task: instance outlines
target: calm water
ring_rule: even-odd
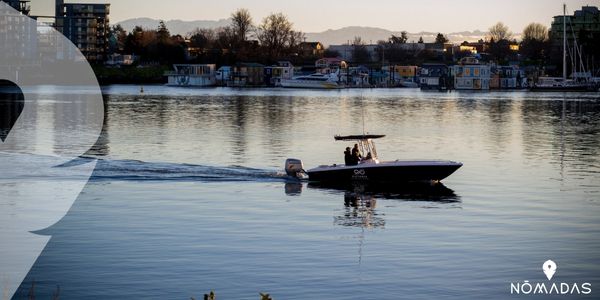
[[[411,89],[330,91],[183,89],[150,86],[142,96],[136,86],[106,86],[107,113],[103,135],[87,156],[101,159],[91,180],[64,219],[41,233],[53,236],[14,299],[25,298],[34,280],[37,299],[49,299],[59,285],[61,299],[191,299],[215,289],[218,299],[258,299],[258,292],[268,292],[277,299],[423,299],[510,298],[510,282],[546,281],[540,265],[549,258],[560,265],[554,280],[565,282],[591,282],[593,289],[600,286],[600,95],[514,92],[466,93],[426,93]],[[343,149],[349,145],[333,141],[334,134],[362,133],[364,116],[365,131],[388,135],[377,144],[382,159],[446,159],[464,162],[464,167],[435,188],[394,191],[337,190],[286,181],[281,172],[286,157],[302,158],[307,167],[343,161]]]

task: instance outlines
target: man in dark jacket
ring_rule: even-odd
[[[344,152],[345,165],[350,166],[348,165],[352,165],[352,161],[353,161],[350,147],[347,147],[345,151]]]
[[[358,144],[355,144],[353,150],[352,148],[352,153],[353,165],[357,165],[360,161],[362,158],[362,156],[358,147]]]

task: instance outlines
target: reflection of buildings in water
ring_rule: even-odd
[[[560,97],[546,101],[523,101],[523,107],[521,116],[522,122],[523,156],[532,163],[549,159],[554,163],[560,166],[561,178],[565,175],[565,170],[580,168],[589,169],[589,165],[597,165],[600,154],[600,108],[595,101],[587,101],[584,93],[580,99],[567,98],[567,96]]]

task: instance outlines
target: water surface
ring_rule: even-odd
[[[473,93],[428,93],[410,89],[321,91],[283,90],[182,89],[148,85],[142,95],[137,86],[105,86],[106,116],[104,131],[96,146],[85,157],[100,159],[94,175],[64,220],[41,232],[53,237],[14,298],[25,299],[33,281],[38,299],[49,298],[60,285],[60,299],[188,299],[215,290],[219,299],[258,299],[258,292],[268,292],[277,299],[461,299],[470,298],[509,299],[511,282],[546,280],[540,265],[549,258],[559,263],[556,281],[600,283],[600,94],[505,92]],[[376,144],[381,159],[446,159],[464,162],[464,167],[435,188],[373,192],[358,185],[348,190],[293,183],[281,174],[285,158],[301,158],[307,167],[343,162],[343,151],[347,144],[333,141],[334,134],[355,134],[364,132],[388,135]]]

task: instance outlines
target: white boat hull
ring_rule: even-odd
[[[301,88],[324,89],[339,89],[343,87],[336,82],[326,81],[318,82],[314,81],[302,80],[298,80],[293,79],[289,80],[281,80],[281,86],[285,88]]]

